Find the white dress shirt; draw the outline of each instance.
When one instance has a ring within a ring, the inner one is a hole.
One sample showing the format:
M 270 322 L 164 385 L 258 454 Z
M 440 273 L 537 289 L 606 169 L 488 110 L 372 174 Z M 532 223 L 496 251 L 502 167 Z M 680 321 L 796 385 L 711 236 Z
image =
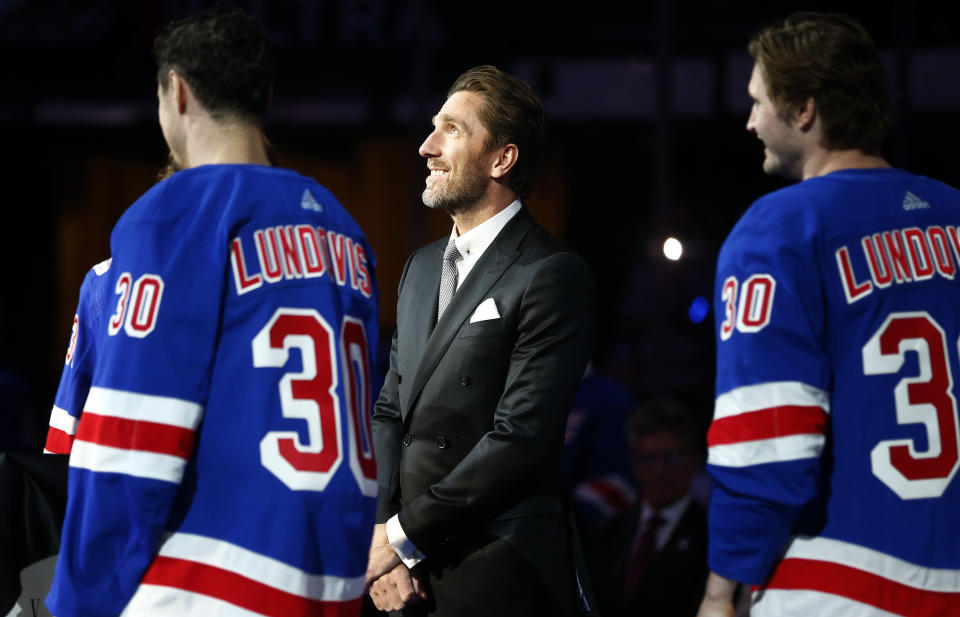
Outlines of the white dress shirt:
M 458 278 L 457 285 L 458 289 L 481 256 L 505 226 L 521 208 L 520 200 L 516 200 L 507 207 L 495 215 L 462 235 L 457 234 L 456 224 L 450 233 L 462 258 L 457 261 Z
M 511 204 L 495 215 L 462 235 L 457 234 L 456 224 L 450 233 L 462 257 L 456 262 L 458 272 L 457 289 L 461 286 L 472 269 L 485 251 L 510 220 L 519 212 L 521 205 L 520 200 L 515 200 Z M 425 557 L 408 538 L 398 520 L 398 515 L 394 515 L 386 522 L 386 531 L 389 542 L 407 567 L 411 568 L 424 559 Z

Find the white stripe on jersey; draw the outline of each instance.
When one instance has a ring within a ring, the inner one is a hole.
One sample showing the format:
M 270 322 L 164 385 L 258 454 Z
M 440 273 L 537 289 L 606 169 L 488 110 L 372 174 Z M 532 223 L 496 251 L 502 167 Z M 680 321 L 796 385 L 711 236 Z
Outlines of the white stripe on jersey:
M 821 434 L 796 434 L 780 437 L 712 446 L 708 450 L 708 464 L 729 467 L 739 467 L 820 457 L 827 438 Z
M 83 409 L 99 415 L 111 416 L 133 420 L 161 423 L 195 430 L 200 422 L 203 408 L 199 404 L 178 398 L 143 394 L 127 391 L 92 386 Z
M 262 617 L 262 614 L 247 610 L 234 604 L 206 595 L 170 587 L 140 584 L 120 617 Z
M 327 575 L 314 575 L 270 557 L 249 550 L 228 542 L 194 534 L 176 532 L 170 535 L 161 545 L 158 555 L 202 563 L 226 570 L 292 594 L 318 601 L 343 601 L 362 597 L 365 585 L 365 576 L 350 578 Z
M 826 593 L 808 590 L 767 589 L 760 592 L 754 592 L 750 613 L 750 617 L 901 617 L 896 614 L 844 597 Z
M 78 419 L 70 414 L 66 410 L 56 406 L 53 406 L 51 413 L 49 425 L 71 436 L 75 435 Z
M 872 549 L 839 540 L 821 537 L 804 537 L 798 536 L 791 539 L 783 559 L 796 558 L 830 562 L 847 566 L 875 574 L 889 580 L 922 590 L 935 592 L 960 593 L 960 570 L 930 568 L 917 565 Z
M 115 473 L 170 482 L 180 484 L 187 461 L 183 458 L 170 455 L 139 450 L 121 449 L 80 440 L 75 440 L 69 460 L 70 467 L 83 468 L 96 472 Z
M 830 404 L 829 395 L 826 391 L 798 381 L 780 381 L 740 387 L 729 391 L 717 397 L 715 403 L 714 420 L 759 410 L 785 406 L 821 407 L 826 413 L 830 413 Z

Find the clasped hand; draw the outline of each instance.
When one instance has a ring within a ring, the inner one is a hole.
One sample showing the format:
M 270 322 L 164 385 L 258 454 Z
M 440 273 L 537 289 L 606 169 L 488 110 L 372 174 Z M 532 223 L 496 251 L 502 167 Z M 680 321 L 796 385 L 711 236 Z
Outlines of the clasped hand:
M 418 577 L 402 563 L 400 557 L 388 541 L 385 524 L 375 525 L 369 553 L 366 581 L 370 595 L 377 609 L 383 611 L 400 610 L 407 604 L 417 598 L 425 599 L 427 595 Z

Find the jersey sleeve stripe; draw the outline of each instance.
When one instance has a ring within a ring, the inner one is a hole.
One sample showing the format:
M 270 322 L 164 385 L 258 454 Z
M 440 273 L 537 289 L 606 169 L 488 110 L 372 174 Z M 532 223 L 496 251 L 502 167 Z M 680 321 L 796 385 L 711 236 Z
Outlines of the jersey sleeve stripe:
M 51 427 L 48 432 L 44 449 L 44 453 L 55 454 L 70 454 L 74 441 L 74 436 L 58 429 Z
M 164 454 L 186 459 L 192 454 L 195 432 L 178 426 L 145 421 L 138 421 L 86 412 L 80 425 L 77 440 L 115 448 Z
M 822 408 L 818 407 L 781 406 L 773 408 L 754 411 L 726 417 L 713 421 L 708 434 L 708 445 L 712 446 L 801 434 L 825 434 L 827 417 Z
M 364 592 L 365 576 L 349 577 L 311 574 L 305 571 L 267 556 L 249 550 L 232 543 L 195 534 L 183 533 L 173 533 L 161 546 L 159 555 L 174 560 L 201 564 L 214 569 L 230 572 L 242 578 L 258 581 L 281 592 L 319 601 L 334 601 L 360 598 Z
M 142 584 L 166 586 L 211 596 L 260 614 L 272 617 L 285 617 L 289 615 L 306 615 L 323 614 L 324 605 L 329 601 L 316 600 L 293 594 L 242 576 L 228 570 L 190 561 L 158 556 L 145 574 Z
M 923 567 L 875 550 L 847 542 L 823 537 L 798 536 L 792 538 L 784 555 L 784 559 L 801 559 L 835 563 L 875 574 L 893 582 L 923 590 L 948 593 L 960 594 L 960 570 Z
M 51 411 L 49 426 L 69 435 L 75 435 L 78 419 L 62 408 L 54 406 Z
M 844 565 L 814 560 L 792 558 L 783 560 L 766 587 L 776 589 L 800 589 L 820 591 L 848 598 L 892 613 L 914 617 L 938 617 L 955 614 L 960 602 L 960 593 L 941 592 L 924 590 L 902 584 L 871 573 Z
M 767 439 L 712 446 L 708 451 L 708 464 L 726 467 L 741 467 L 819 457 L 826 442 L 825 435 L 799 434 Z
M 780 381 L 739 387 L 718 396 L 715 401 L 714 420 L 716 420 L 749 412 L 780 407 L 819 407 L 826 413 L 830 413 L 830 399 L 826 391 L 801 382 L 791 381 Z
M 120 617 L 139 617 L 146 615 L 153 617 L 261 617 L 280 613 L 262 613 L 244 609 L 235 604 L 207 595 L 164 586 L 144 584 L 140 586 Z M 355 617 L 361 613 L 361 599 L 342 602 L 330 602 L 319 604 L 312 604 L 291 615 L 309 615 L 313 617 Z
M 121 449 L 78 440 L 74 442 L 69 463 L 71 467 L 87 469 L 96 472 L 125 474 L 126 475 L 175 483 L 180 483 L 187 461 L 183 457 L 126 449 Z
M 750 608 L 750 617 L 784 617 L 784 607 L 790 607 L 790 615 L 799 616 L 820 616 L 824 615 L 848 617 L 903 617 L 851 599 L 817 591 L 801 590 L 764 589 L 760 592 L 755 592 L 753 596 L 754 600 Z
M 168 587 L 141 584 L 119 617 L 139 617 L 143 616 L 158 617 L 263 617 L 260 613 L 245 610 L 235 605 L 213 597 Z
M 91 387 L 83 410 L 97 414 L 177 426 L 193 430 L 198 426 L 202 415 L 202 408 L 199 404 L 179 398 L 143 394 L 100 387 Z

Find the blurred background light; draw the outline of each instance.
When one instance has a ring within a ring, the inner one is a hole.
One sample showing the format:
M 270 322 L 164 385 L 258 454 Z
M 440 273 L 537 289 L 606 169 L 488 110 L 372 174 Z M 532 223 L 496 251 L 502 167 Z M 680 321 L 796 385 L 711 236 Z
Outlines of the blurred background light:
M 675 238 L 671 237 L 668 237 L 663 244 L 663 252 L 667 259 L 674 261 L 679 260 L 682 255 L 683 249 L 681 242 Z
M 709 302 L 702 296 L 697 296 L 692 302 L 688 310 L 688 316 L 691 322 L 696 323 L 702 323 L 709 313 Z

